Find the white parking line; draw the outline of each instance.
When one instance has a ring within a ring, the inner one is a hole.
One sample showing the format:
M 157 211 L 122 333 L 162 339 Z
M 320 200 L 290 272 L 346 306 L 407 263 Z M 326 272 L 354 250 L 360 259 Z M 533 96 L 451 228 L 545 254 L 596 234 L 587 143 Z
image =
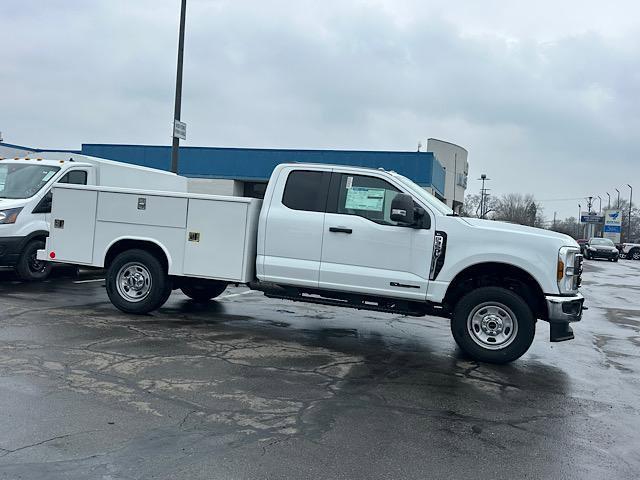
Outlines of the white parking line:
M 100 282 L 106 280 L 103 278 L 101 279 L 92 279 L 76 281 L 74 281 L 72 282 L 78 284 L 95 282 Z

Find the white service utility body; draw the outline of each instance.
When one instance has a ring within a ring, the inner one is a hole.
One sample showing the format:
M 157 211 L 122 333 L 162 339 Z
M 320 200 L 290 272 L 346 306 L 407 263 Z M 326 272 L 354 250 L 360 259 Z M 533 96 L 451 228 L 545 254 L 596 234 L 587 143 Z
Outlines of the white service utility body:
M 187 192 L 187 179 L 169 172 L 68 152 L 38 152 L 35 157 L 8 159 L 0 159 L 0 267 L 14 267 L 20 277 L 26 280 L 42 280 L 50 273 L 50 265 L 37 260 L 36 253 L 38 249 L 42 249 L 49 230 L 52 193 L 52 186 L 60 184 L 73 184 L 155 189 Z
M 94 186 L 56 185 L 54 189 L 51 233 L 38 259 L 108 268 L 106 286 L 111 302 L 128 313 L 146 313 L 162 306 L 176 287 L 200 302 L 220 295 L 229 283 L 242 283 L 271 297 L 420 316 L 427 314 L 450 318 L 452 333 L 459 346 L 476 359 L 498 363 L 512 361 L 526 352 L 533 339 L 537 318 L 550 322 L 552 342 L 573 339 L 570 323 L 581 319 L 584 299 L 578 290 L 583 262 L 578 244 L 568 236 L 544 230 L 505 223 L 460 217 L 422 188 L 395 172 L 355 167 L 309 164 L 280 164 L 271 175 L 263 201 L 255 199 Z

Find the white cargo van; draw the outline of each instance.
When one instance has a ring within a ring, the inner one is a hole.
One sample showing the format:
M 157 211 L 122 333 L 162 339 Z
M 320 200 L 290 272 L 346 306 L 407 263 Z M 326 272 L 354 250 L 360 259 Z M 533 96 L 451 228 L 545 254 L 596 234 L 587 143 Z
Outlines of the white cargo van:
M 37 157 L 31 158 L 0 159 L 0 267 L 13 267 L 23 280 L 41 280 L 47 277 L 51 269 L 51 264 L 37 260 L 36 251 L 44 247 L 44 241 L 48 234 L 52 195 L 51 190 L 54 185 L 65 184 L 115 186 L 186 192 L 187 187 L 186 178 L 168 172 L 66 152 L 40 152 Z M 81 204 L 77 204 L 78 209 L 86 208 Z
M 506 363 L 523 355 L 533 341 L 537 318 L 550 322 L 550 341 L 572 340 L 574 334 L 568 324 L 581 319 L 584 299 L 579 291 L 582 263 L 579 247 L 571 237 L 546 230 L 456 216 L 447 206 L 403 176 L 383 170 L 312 164 L 282 164 L 274 169 L 263 201 L 247 198 L 160 192 L 104 187 L 57 185 L 54 189 L 51 234 L 38 259 L 107 268 L 106 288 L 113 305 L 127 313 L 147 313 L 162 306 L 176 287 L 198 302 L 221 295 L 228 283 L 242 283 L 271 297 L 419 316 L 429 314 L 450 319 L 452 333 L 459 346 L 477 360 Z

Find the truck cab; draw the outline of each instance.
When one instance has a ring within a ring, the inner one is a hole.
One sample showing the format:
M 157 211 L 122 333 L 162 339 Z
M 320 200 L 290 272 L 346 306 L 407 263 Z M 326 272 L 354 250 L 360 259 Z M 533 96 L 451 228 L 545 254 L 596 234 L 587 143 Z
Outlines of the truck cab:
M 14 267 L 23 280 L 37 280 L 45 278 L 50 272 L 51 264 L 37 260 L 36 251 L 44 246 L 44 241 L 48 234 L 52 199 L 52 186 L 56 184 L 75 184 L 80 185 L 95 184 L 96 174 L 94 165 L 57 160 L 46 160 L 39 158 L 24 158 L 0 161 L 0 267 Z
M 42 152 L 42 157 L 31 157 L 8 159 L 0 159 L 0 267 L 14 268 L 20 278 L 26 281 L 44 280 L 51 272 L 51 263 L 41 261 L 37 259 L 37 250 L 44 248 L 51 221 L 52 193 L 54 185 L 106 185 L 154 188 L 176 191 L 186 191 L 186 179 L 171 173 L 67 152 Z

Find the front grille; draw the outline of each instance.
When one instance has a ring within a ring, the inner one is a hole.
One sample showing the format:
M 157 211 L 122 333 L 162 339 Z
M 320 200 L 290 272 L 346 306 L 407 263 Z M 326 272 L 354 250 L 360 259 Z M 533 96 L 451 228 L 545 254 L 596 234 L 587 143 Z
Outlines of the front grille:
M 581 284 L 581 278 L 583 271 L 583 255 L 579 254 L 576 254 L 574 262 L 574 275 L 573 279 L 574 285 L 574 289 L 580 288 Z

